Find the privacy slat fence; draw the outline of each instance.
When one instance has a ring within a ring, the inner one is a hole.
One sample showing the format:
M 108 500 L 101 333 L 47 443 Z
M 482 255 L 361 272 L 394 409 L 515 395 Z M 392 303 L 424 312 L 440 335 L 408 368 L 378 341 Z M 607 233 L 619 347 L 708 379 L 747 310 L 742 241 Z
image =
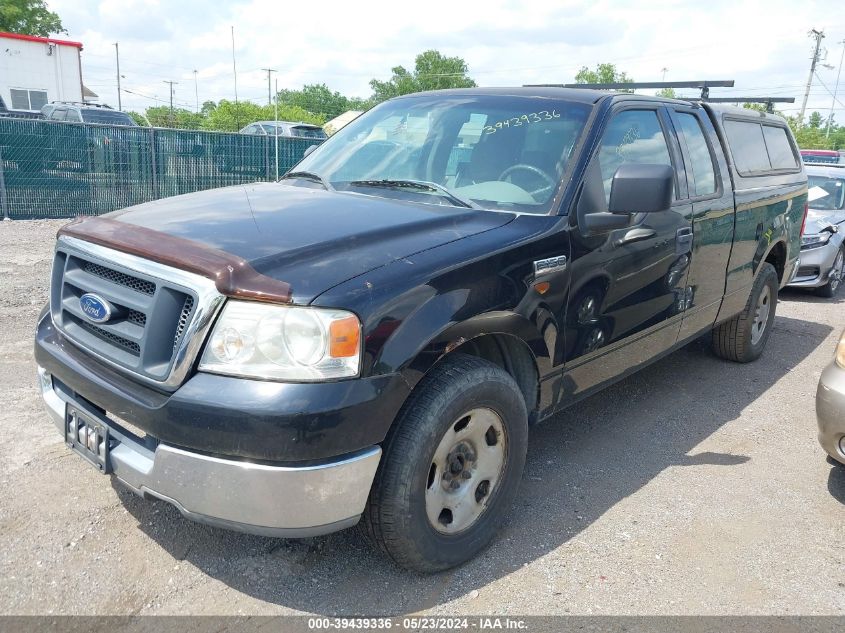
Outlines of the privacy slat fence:
M 271 137 L 212 132 L 54 122 L 0 117 L 0 212 L 11 219 L 72 217 L 78 215 L 96 215 L 159 198 L 218 187 L 274 179 L 277 172 L 275 140 Z M 309 146 L 319 142 L 312 139 L 280 139 L 278 143 L 278 174 L 282 174 L 298 161 Z

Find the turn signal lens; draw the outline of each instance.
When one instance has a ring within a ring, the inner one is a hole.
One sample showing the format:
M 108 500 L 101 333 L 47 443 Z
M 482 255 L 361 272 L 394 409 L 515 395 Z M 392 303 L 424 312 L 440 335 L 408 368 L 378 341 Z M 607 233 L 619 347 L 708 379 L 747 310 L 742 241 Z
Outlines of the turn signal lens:
M 836 352 L 836 356 L 835 359 L 838 366 L 845 369 L 845 331 L 839 341 Z
M 330 325 L 330 356 L 334 358 L 345 358 L 357 356 L 359 350 L 360 336 L 360 325 L 358 319 L 353 316 L 333 321 Z

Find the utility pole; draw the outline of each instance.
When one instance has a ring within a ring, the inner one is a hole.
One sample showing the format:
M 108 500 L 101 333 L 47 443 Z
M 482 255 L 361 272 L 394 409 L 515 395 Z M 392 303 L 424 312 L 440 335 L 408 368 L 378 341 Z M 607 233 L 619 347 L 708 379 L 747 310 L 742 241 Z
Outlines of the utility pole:
M 194 76 L 195 90 L 195 99 L 196 103 L 195 108 L 195 112 L 199 112 L 198 89 L 198 85 L 197 78 L 198 72 L 195 68 L 193 71 Z
M 233 65 L 234 85 L 235 109 L 235 132 L 240 127 L 239 122 L 239 112 L 237 88 L 237 75 L 235 51 L 234 26 L 231 26 L 232 54 Z
M 117 42 L 114 43 L 116 54 L 116 72 L 118 99 L 118 109 L 122 111 L 121 91 L 120 78 L 119 53 L 119 47 Z
M 833 94 L 832 102 L 826 128 L 826 138 L 829 138 L 830 130 L 835 106 L 837 99 L 838 88 L 839 84 L 843 61 L 845 61 L 845 40 L 843 40 L 838 43 L 843 45 L 843 49 L 837 74 L 837 77 Z
M 801 108 L 799 113 L 798 124 L 799 128 L 803 126 L 805 112 L 809 94 L 811 87 L 813 78 L 820 55 L 821 41 L 825 36 L 823 31 L 812 29 L 808 34 L 816 40 L 814 52 L 812 57 L 810 70 Z
M 174 81 L 167 80 L 163 80 L 163 82 L 169 84 L 170 92 L 170 124 L 172 128 L 174 124 L 173 109 L 173 85 L 176 84 L 178 85 L 178 82 Z
M 279 181 L 279 141 L 278 118 L 278 103 L 279 99 L 278 94 L 278 79 L 276 79 L 275 84 L 276 89 L 274 113 L 275 124 L 274 127 L 275 162 L 275 181 Z M 0 162 L 0 169 L 2 169 L 2 162 Z
M 260 70 L 267 71 L 268 87 L 268 105 L 271 105 L 272 100 L 271 99 L 271 73 L 278 72 L 274 69 L 267 68 L 263 68 Z

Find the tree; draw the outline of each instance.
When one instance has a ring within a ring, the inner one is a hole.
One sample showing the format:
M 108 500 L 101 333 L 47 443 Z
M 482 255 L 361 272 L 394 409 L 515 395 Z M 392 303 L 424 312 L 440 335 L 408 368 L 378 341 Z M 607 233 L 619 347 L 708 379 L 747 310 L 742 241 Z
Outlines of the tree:
M 146 109 L 145 113 L 146 118 L 153 127 L 162 127 L 180 129 L 200 129 L 205 121 L 205 117 L 203 115 L 184 108 L 174 108 L 172 112 L 169 106 L 154 106 Z
M 466 63 L 461 57 L 446 57 L 436 50 L 428 50 L 418 55 L 415 59 L 415 67 L 413 73 L 401 66 L 397 66 L 392 69 L 392 77 L 387 81 L 371 80 L 370 85 L 373 91 L 372 102 L 377 103 L 396 96 L 427 90 L 436 90 L 452 88 L 475 87 L 477 83 L 468 76 L 468 68 Z
M 661 89 L 656 92 L 655 96 L 663 98 L 667 98 L 671 99 L 678 98 L 674 89 L 674 88 L 667 87 Z
M 205 117 L 209 116 L 212 112 L 216 109 L 217 105 L 214 101 L 208 100 L 203 103 L 200 112 Z
M 135 111 L 126 111 L 126 115 L 127 114 L 134 120 L 137 125 L 144 127 L 149 127 L 150 124 L 146 118 L 145 115 Z
M 615 65 L 611 63 L 601 63 L 596 66 L 594 70 L 590 70 L 587 66 L 583 66 L 575 76 L 575 83 L 592 84 L 625 83 L 633 83 L 633 79 L 627 76 L 625 72 L 617 70 Z
M 361 98 L 349 98 L 336 91 L 332 91 L 324 84 L 303 85 L 302 90 L 283 90 L 278 93 L 279 103 L 288 106 L 294 106 L 321 116 L 326 120 L 331 119 L 350 110 L 367 110 L 370 104 Z
M 275 112 L 274 105 L 259 105 L 249 102 L 240 102 L 236 104 L 227 100 L 221 100 L 209 113 L 202 122 L 202 129 L 235 132 L 252 122 L 264 120 L 274 120 Z M 307 111 L 297 106 L 285 105 L 278 107 L 278 116 L 279 120 L 311 123 L 321 125 L 326 121 L 324 117 Z
M 48 10 L 44 0 L 0 0 L 0 31 L 46 37 L 52 34 L 68 33 L 63 27 L 59 15 Z

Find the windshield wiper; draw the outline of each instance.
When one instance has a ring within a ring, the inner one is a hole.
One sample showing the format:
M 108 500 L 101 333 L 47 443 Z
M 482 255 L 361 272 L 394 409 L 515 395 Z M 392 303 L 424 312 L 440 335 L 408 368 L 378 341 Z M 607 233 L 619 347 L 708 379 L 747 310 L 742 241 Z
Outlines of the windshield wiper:
M 327 180 L 322 176 L 314 172 L 306 171 L 294 171 L 286 174 L 280 178 L 280 181 L 286 179 L 296 178 L 308 180 L 319 183 L 328 191 L 335 191 L 335 189 L 328 180 Z
M 388 188 L 404 188 L 422 191 L 426 191 L 438 193 L 449 199 L 454 203 L 465 208 L 480 209 L 481 207 L 470 200 L 464 199 L 440 184 L 432 182 L 401 179 L 382 179 L 380 180 L 360 180 L 352 181 L 348 184 L 355 186 L 383 187 Z

